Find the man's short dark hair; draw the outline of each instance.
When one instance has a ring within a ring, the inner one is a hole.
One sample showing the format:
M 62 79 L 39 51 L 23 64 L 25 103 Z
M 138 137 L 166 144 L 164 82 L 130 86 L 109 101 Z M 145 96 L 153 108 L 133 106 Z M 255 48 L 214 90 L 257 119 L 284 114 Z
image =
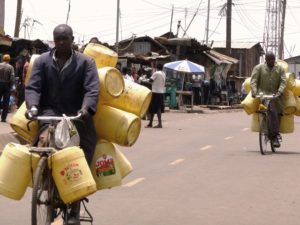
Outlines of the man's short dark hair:
M 162 63 L 158 63 L 156 67 L 157 67 L 158 70 L 162 70 L 163 68 L 163 64 Z

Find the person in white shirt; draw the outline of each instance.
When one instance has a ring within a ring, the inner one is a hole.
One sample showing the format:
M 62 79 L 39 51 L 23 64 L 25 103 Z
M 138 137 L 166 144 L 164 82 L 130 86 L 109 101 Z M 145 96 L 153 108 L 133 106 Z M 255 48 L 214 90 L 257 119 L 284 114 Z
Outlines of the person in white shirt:
M 133 76 L 128 74 L 129 70 L 127 67 L 124 67 L 122 70 L 122 71 L 124 78 L 125 79 L 129 80 L 133 82 L 134 82 L 134 80 Z
M 146 128 L 153 127 L 153 119 L 155 114 L 157 114 L 158 120 L 158 124 L 153 128 L 162 128 L 162 125 L 161 114 L 164 113 L 164 98 L 165 86 L 166 74 L 162 71 L 163 65 L 159 63 L 158 65 L 157 63 L 157 71 L 153 73 L 150 79 L 150 82 L 152 82 L 152 97 L 150 105 L 148 110 L 150 115 L 150 119 L 148 125 L 147 124 Z

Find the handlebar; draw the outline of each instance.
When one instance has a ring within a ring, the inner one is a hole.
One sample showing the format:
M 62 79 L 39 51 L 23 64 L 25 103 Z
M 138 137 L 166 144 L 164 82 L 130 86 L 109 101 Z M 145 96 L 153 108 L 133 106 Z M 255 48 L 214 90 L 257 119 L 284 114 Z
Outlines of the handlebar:
M 273 93 L 273 95 L 259 94 L 254 97 L 267 100 L 271 100 L 277 98 Z
M 64 114 L 61 116 L 37 116 L 33 118 L 33 120 L 46 121 L 60 121 L 65 118 L 67 119 L 74 120 L 79 119 L 82 115 L 83 114 L 79 113 L 75 116 L 67 116 Z

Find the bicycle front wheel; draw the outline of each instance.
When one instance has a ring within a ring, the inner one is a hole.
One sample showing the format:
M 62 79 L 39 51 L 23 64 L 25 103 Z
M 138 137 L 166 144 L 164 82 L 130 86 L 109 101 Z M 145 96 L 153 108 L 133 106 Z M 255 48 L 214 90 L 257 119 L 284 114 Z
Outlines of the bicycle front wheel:
M 48 169 L 47 164 L 47 157 L 41 157 L 35 172 L 33 185 L 32 196 L 32 209 L 31 214 L 32 218 L 32 225 L 50 225 L 53 220 L 54 213 L 53 209 L 52 198 L 54 188 L 53 183 L 51 180 L 51 176 Z
M 268 136 L 268 131 L 267 124 L 265 116 L 262 121 L 261 120 L 259 135 L 259 139 L 260 151 L 262 155 L 265 155 L 271 146 L 271 142 Z

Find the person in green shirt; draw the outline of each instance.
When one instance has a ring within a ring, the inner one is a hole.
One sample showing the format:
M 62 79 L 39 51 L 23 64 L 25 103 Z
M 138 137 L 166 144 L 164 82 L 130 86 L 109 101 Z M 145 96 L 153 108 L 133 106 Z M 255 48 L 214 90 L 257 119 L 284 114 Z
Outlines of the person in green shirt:
M 275 54 L 272 52 L 267 52 L 265 58 L 265 63 L 261 64 L 255 66 L 252 72 L 250 84 L 251 88 L 252 97 L 257 97 L 255 96 L 261 93 L 268 95 L 274 95 L 275 99 L 270 102 L 269 107 L 269 119 L 270 119 L 269 123 L 270 127 L 269 128 L 271 133 L 271 137 L 273 137 L 273 143 L 274 147 L 281 147 L 278 139 L 279 135 L 280 118 L 280 114 L 282 114 L 282 100 L 281 98 L 286 87 L 286 78 L 284 69 L 279 65 L 275 63 Z

